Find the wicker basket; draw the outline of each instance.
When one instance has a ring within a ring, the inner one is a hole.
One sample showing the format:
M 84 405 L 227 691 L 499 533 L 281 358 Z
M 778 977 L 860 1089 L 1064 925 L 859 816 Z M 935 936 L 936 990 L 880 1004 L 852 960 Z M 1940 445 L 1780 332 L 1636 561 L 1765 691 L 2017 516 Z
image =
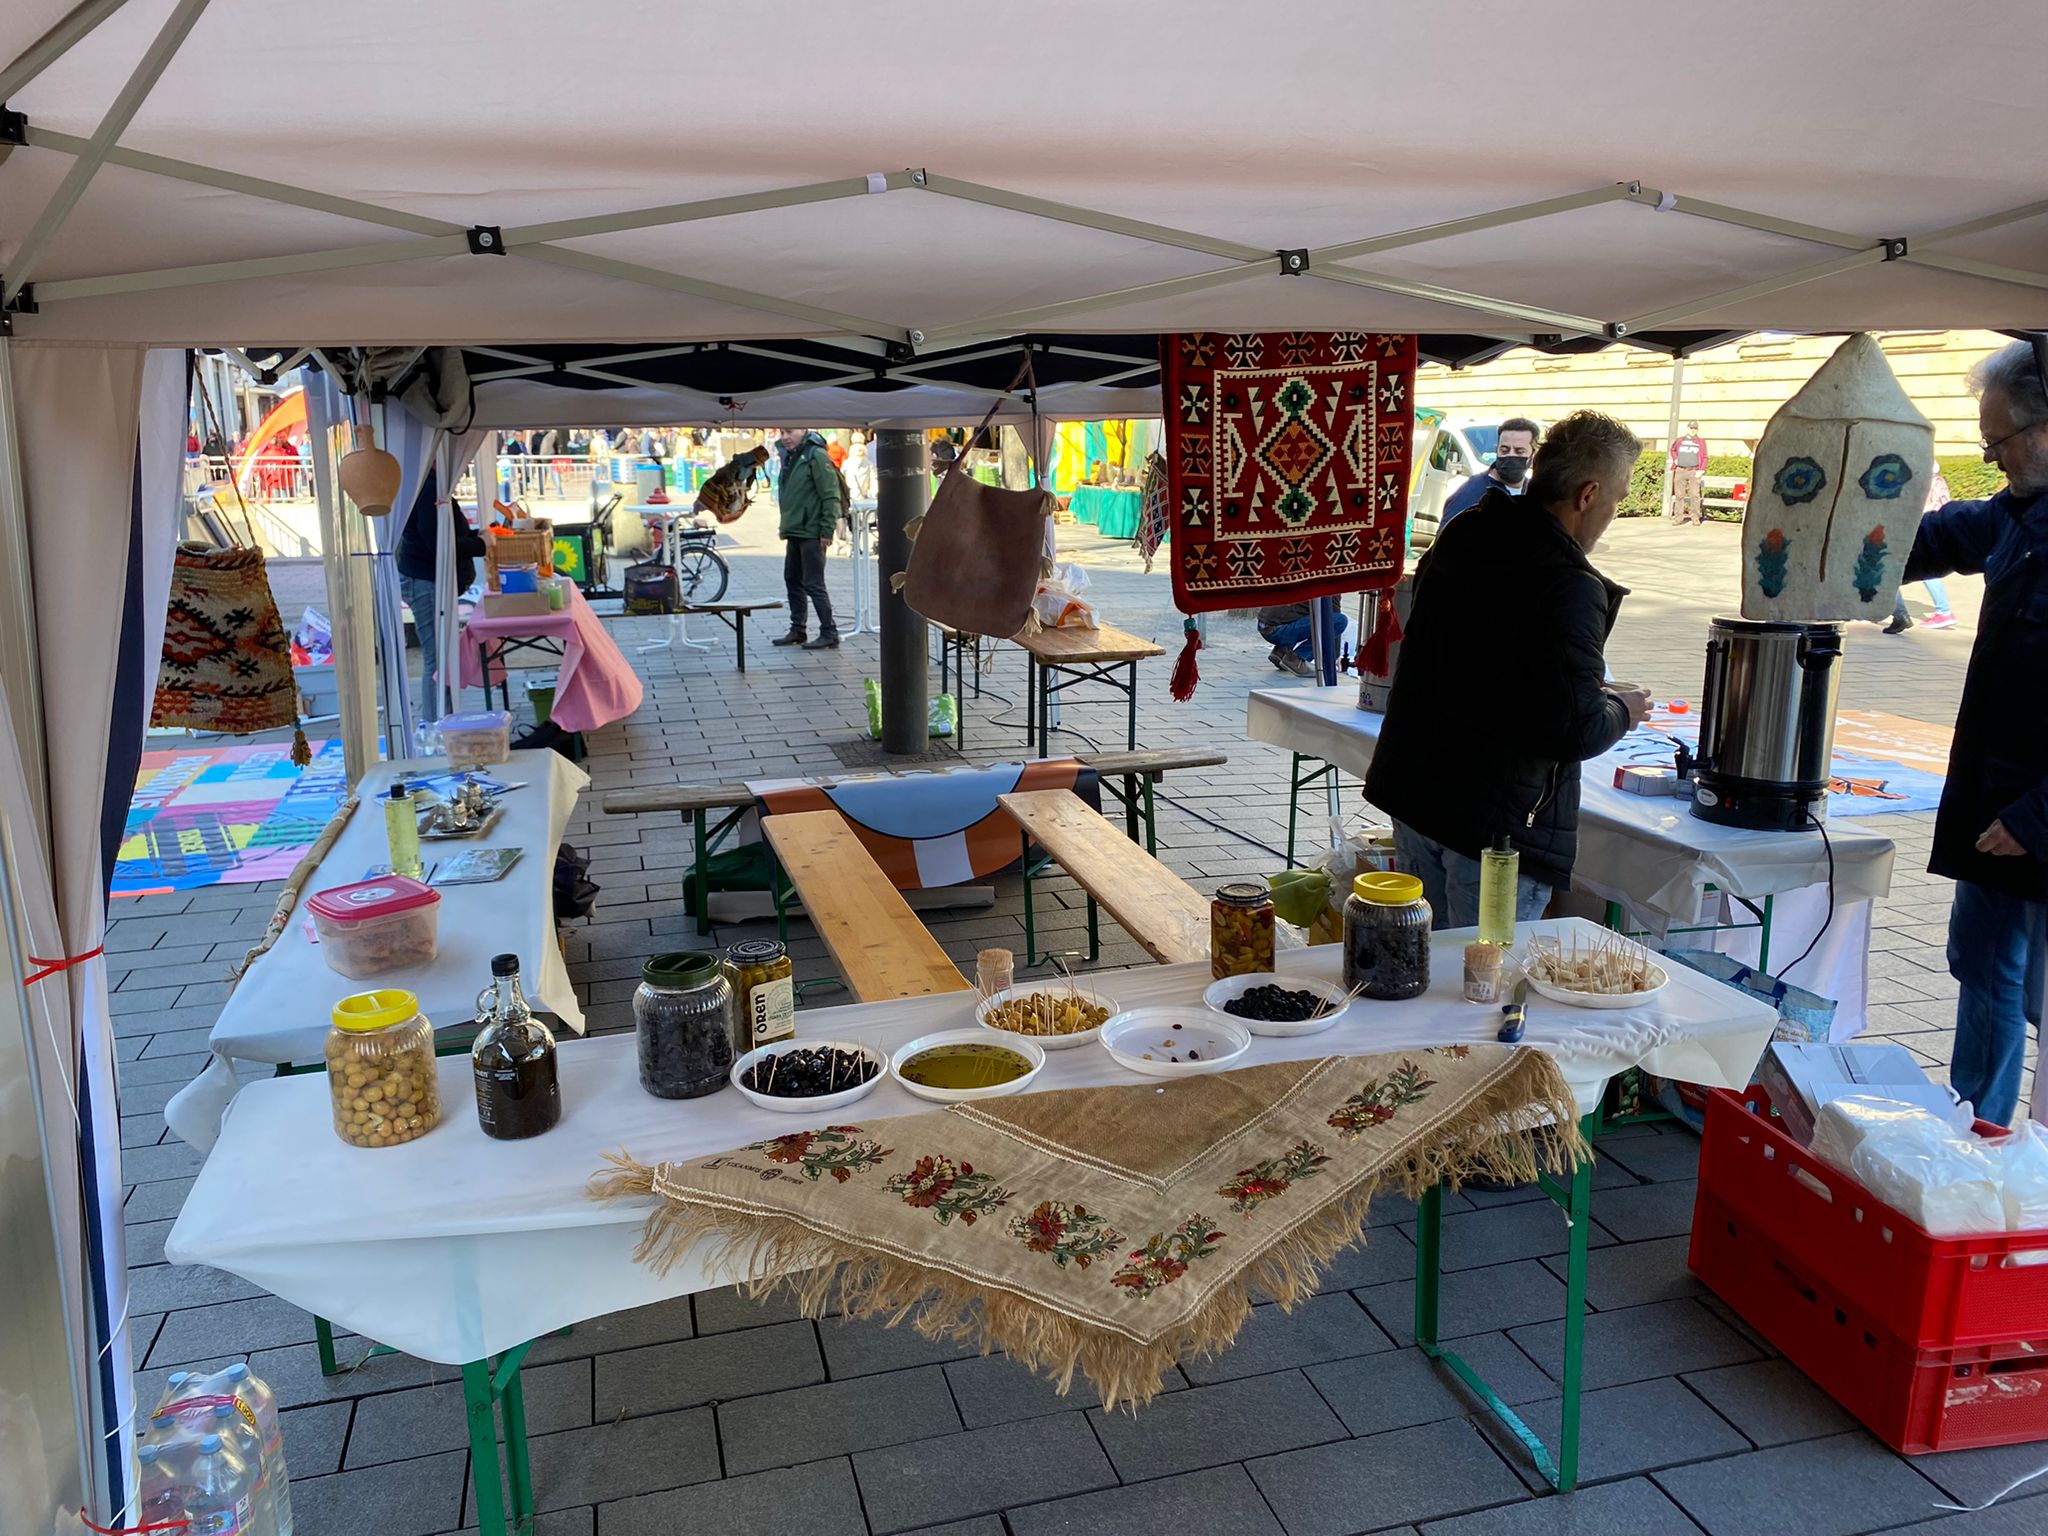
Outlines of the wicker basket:
M 541 576 L 552 575 L 554 538 L 552 523 L 546 519 L 535 519 L 535 528 L 530 531 L 502 532 L 493 529 L 487 537 L 485 577 L 487 591 L 499 591 L 499 569 L 506 566 L 534 565 Z

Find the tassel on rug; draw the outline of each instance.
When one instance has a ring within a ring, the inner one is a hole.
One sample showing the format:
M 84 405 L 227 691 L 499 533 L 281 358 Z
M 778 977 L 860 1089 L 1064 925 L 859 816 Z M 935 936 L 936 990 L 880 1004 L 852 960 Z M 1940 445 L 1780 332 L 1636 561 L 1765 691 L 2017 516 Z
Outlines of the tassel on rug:
M 1171 698 L 1177 702 L 1185 702 L 1192 698 L 1199 681 L 1199 670 L 1195 655 L 1203 646 L 1198 620 L 1188 616 L 1184 620 L 1184 644 L 1171 674 L 1169 689 Z

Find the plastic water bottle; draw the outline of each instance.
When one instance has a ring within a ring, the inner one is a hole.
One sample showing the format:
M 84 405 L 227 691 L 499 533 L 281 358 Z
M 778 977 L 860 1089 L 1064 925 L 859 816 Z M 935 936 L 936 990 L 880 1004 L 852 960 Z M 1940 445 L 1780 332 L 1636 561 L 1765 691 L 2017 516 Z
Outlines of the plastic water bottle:
M 254 1470 L 215 1434 L 206 1434 L 199 1441 L 184 1489 L 184 1516 L 188 1523 L 186 1536 L 247 1536 L 253 1529 L 253 1502 L 256 1480 Z
M 293 1536 L 294 1526 L 279 1408 L 275 1392 L 242 1362 L 229 1364 L 220 1374 L 223 1391 L 230 1392 L 249 1405 L 256 1418 L 262 1441 L 265 1470 L 273 1491 L 277 1536 Z
M 184 1521 L 186 1511 L 186 1491 L 179 1473 L 178 1459 L 172 1447 L 157 1443 L 145 1442 L 138 1447 L 137 1458 L 140 1471 L 139 1525 L 148 1526 Z
M 251 1469 L 254 1479 L 248 1536 L 277 1536 L 274 1488 L 268 1477 L 261 1434 L 249 1418 L 245 1418 L 239 1402 L 219 1402 L 212 1408 L 207 1427 Z

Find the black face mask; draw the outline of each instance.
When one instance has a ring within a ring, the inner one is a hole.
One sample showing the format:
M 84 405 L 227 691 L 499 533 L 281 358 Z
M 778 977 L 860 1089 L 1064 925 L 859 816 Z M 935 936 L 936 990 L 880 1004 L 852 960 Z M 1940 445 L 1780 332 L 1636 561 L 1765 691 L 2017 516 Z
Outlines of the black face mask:
M 1507 485 L 1514 486 L 1521 484 L 1527 474 L 1531 462 L 1529 458 L 1517 456 L 1503 456 L 1498 458 L 1493 466 L 1494 473 Z

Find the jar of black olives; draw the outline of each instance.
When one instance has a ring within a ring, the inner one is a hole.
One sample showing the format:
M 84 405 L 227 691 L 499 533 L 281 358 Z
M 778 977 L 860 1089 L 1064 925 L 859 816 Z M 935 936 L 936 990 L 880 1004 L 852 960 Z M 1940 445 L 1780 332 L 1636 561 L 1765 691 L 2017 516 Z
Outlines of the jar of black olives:
M 1356 876 L 1344 909 L 1343 979 L 1347 988 L 1359 988 L 1366 997 L 1383 1000 L 1405 1000 L 1422 994 L 1428 988 L 1432 914 L 1416 875 L 1388 872 L 1367 872 Z
M 739 1045 L 732 992 L 717 955 L 706 952 L 679 952 L 655 956 L 643 966 L 643 980 L 633 999 L 640 1085 L 652 1095 L 665 1098 L 690 1098 L 710 1094 L 726 1084 L 734 1058 L 746 1047 Z

